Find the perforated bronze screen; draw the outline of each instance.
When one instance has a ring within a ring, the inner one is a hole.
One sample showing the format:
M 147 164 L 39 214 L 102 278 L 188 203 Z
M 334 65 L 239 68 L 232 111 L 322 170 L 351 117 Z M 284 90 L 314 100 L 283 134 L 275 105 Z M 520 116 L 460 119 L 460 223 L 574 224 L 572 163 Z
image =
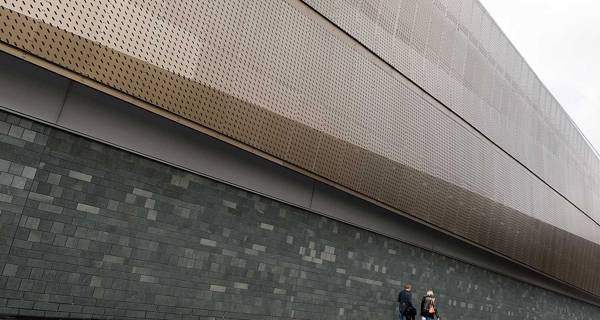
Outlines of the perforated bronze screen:
M 68 1 L 64 2 L 23 0 L 19 1 L 0 1 L 0 41 L 149 103 L 301 168 L 381 203 L 386 204 L 590 292 L 600 296 L 600 279 L 594 271 L 600 262 L 600 236 L 598 225 L 583 214 L 598 216 L 597 162 L 577 133 L 550 133 L 555 109 L 525 109 L 518 98 L 536 100 L 550 95 L 535 83 L 533 96 L 521 94 L 522 79 L 510 81 L 501 67 L 507 65 L 512 75 L 527 69 L 522 61 L 493 62 L 493 53 L 485 57 L 486 43 L 472 49 L 471 41 L 482 35 L 461 27 L 450 38 L 439 35 L 456 28 L 457 19 L 450 6 L 428 1 L 348 1 L 348 8 L 328 2 L 306 1 L 382 58 L 371 53 L 297 0 L 225 1 Z M 398 70 L 427 90 L 428 94 L 407 80 Z M 448 106 L 472 125 L 448 111 Z M 435 95 L 445 106 L 430 97 Z M 484 87 L 491 82 L 501 84 Z

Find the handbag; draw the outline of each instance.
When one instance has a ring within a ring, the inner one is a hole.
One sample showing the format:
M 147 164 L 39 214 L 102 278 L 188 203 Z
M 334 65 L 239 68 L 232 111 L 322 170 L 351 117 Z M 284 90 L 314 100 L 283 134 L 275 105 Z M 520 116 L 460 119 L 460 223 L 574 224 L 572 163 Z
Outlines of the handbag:
M 435 314 L 435 308 L 432 302 L 429 306 L 428 311 L 429 314 Z
M 417 312 L 417 311 L 414 307 L 410 306 L 409 305 L 406 309 L 405 314 L 407 316 L 412 317 L 416 316 Z

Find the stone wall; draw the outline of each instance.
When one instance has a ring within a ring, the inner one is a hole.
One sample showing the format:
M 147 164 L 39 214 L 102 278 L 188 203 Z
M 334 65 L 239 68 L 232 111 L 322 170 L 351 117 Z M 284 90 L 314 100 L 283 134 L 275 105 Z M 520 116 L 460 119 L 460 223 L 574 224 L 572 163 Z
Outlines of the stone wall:
M 412 282 L 417 298 L 430 286 L 437 292 L 441 315 L 446 319 L 597 319 L 598 308 L 374 233 L 351 226 L 227 185 L 65 132 L 0 111 L 0 314 L 88 318 L 217 319 L 394 319 L 396 295 L 404 282 Z

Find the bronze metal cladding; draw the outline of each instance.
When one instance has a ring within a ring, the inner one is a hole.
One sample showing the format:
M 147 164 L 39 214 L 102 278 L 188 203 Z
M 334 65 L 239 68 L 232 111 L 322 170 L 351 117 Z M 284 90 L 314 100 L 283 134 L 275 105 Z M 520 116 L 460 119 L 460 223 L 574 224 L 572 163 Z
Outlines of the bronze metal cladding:
M 566 113 L 511 44 L 478 1 L 470 0 L 457 1 L 373 0 L 347 1 L 345 6 L 336 6 L 329 0 L 304 0 L 312 7 L 359 41 L 400 72 L 407 75 L 427 92 L 436 98 L 482 132 L 596 221 L 600 223 L 600 197 L 595 196 L 600 190 L 600 161 Z
M 460 236 L 600 297 L 600 278 L 594 270 L 600 263 L 600 234 L 598 224 L 598 160 L 560 108 L 475 1 L 347 1 L 347 8 L 330 1 L 307 1 L 321 16 L 298 0 L 216 1 L 72 1 L 0 0 L 0 41 L 11 46 L 158 107 L 245 144 L 329 181 Z M 488 31 L 472 29 L 479 24 Z

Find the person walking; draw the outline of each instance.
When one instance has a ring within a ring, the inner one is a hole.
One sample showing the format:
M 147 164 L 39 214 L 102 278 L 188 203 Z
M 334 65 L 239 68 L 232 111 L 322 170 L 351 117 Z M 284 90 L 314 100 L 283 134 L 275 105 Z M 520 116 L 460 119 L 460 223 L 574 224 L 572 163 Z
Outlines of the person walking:
M 435 303 L 435 298 L 433 290 L 428 290 L 426 294 L 422 299 L 421 304 L 421 316 L 422 320 L 441 319 L 438 312 L 437 307 Z
M 404 285 L 404 290 L 401 291 L 398 296 L 399 310 L 399 320 L 414 320 L 416 315 L 416 309 L 412 302 L 411 284 L 408 283 Z

